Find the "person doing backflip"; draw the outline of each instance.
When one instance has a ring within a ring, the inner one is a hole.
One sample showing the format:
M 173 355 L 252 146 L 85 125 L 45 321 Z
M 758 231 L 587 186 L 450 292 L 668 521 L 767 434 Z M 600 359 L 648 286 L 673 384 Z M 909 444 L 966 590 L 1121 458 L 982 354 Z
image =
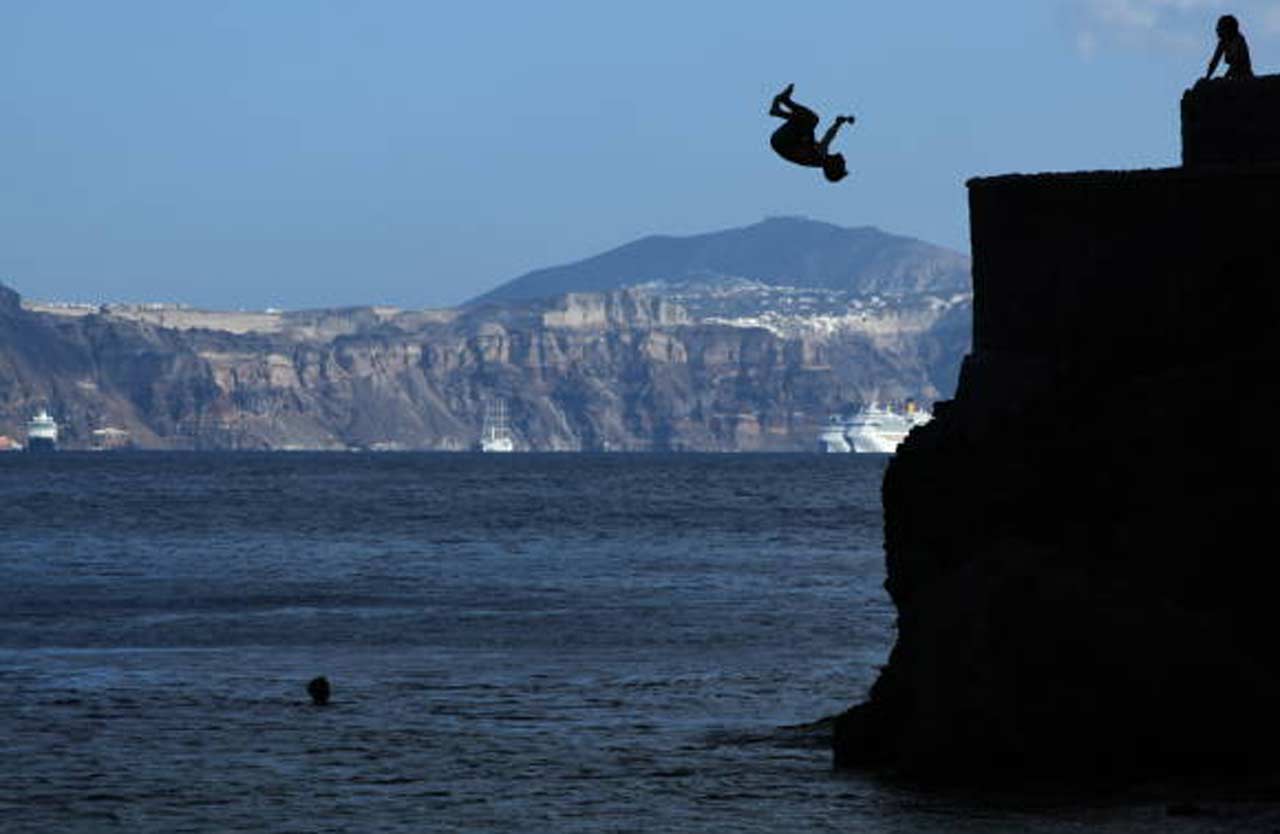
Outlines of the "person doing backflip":
M 843 155 L 829 153 L 829 146 L 842 124 L 854 124 L 854 116 L 838 116 L 820 140 L 815 140 L 815 131 L 820 122 L 818 115 L 809 109 L 791 100 L 794 84 L 789 84 L 780 94 L 774 97 L 769 114 L 787 120 L 771 135 L 770 145 L 783 158 L 793 163 L 808 167 L 819 167 L 830 182 L 838 182 L 848 174 Z
M 1216 26 L 1216 31 L 1219 41 L 1208 68 L 1205 79 L 1211 78 L 1224 57 L 1228 69 L 1224 77 L 1228 79 L 1252 78 L 1253 74 L 1248 46 L 1239 28 L 1238 20 L 1231 14 L 1220 16 Z

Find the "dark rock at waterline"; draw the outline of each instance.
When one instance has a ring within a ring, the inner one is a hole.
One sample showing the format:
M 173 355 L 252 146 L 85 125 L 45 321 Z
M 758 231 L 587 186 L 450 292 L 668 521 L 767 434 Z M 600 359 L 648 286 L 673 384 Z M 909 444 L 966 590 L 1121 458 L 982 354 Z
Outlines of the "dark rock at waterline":
M 327 678 L 321 676 L 313 679 L 307 684 L 307 691 L 311 698 L 314 705 L 321 706 L 327 705 L 330 699 L 331 693 L 331 688 Z
M 1195 817 L 1204 816 L 1209 813 L 1204 807 L 1192 802 L 1180 802 L 1171 804 L 1166 807 L 1166 815 L 1173 817 Z
M 1270 426 L 1280 402 L 1280 243 L 1272 227 L 1280 208 L 1280 165 L 1231 159 L 1231 147 L 1218 147 L 1215 167 L 987 179 L 970 182 L 975 292 L 974 348 L 965 361 L 956 397 L 902 446 L 888 468 L 883 487 L 888 588 L 899 613 L 898 643 L 866 702 L 838 717 L 832 736 L 837 767 L 871 767 L 924 780 L 1012 785 L 1043 779 L 1106 790 L 1142 782 L 1236 786 L 1274 795 L 1280 734 L 1280 652 L 1275 639 L 1280 563 L 1275 557 L 1275 521 L 1280 512 L 1280 438 Z M 1230 143 L 1231 130 L 1203 131 L 1202 140 Z M 1275 84 L 1230 92 L 1269 95 Z M 1061 253 L 1049 268 L 1041 259 L 1046 250 Z

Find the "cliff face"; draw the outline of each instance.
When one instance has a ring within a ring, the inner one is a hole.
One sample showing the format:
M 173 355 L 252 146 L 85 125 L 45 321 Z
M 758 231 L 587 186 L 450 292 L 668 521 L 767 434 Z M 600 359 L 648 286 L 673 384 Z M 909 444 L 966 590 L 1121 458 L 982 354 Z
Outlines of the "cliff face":
M 836 765 L 885 767 L 947 782 L 980 779 L 1009 783 L 1036 776 L 1107 785 L 1157 776 L 1256 784 L 1274 780 L 1280 671 L 1272 601 L 1280 574 L 1269 548 L 1280 499 L 1280 444 L 1265 423 L 1280 401 L 1280 342 L 1272 326 L 1280 312 L 1280 241 L 1271 227 L 1280 205 L 1280 166 L 1256 162 L 1253 140 L 1238 158 L 1231 154 L 1237 131 L 1198 123 L 1196 155 L 1218 164 L 1157 171 L 997 178 L 970 182 L 974 267 L 974 341 L 955 399 L 937 410 L 938 420 L 912 434 L 891 463 L 884 484 L 888 589 L 899 611 L 899 640 L 869 699 L 837 720 Z M 1183 112 L 1218 113 L 1217 97 L 1264 96 L 1250 106 L 1275 113 L 1274 78 L 1256 84 L 1216 82 L 1190 92 Z
M 0 435 L 23 438 L 23 425 L 38 408 L 47 407 L 60 424 L 64 446 L 87 447 L 95 430 L 125 429 L 136 445 L 148 448 L 469 449 L 478 441 L 487 400 L 504 398 L 518 450 L 811 450 L 829 415 L 871 400 L 930 402 L 950 394 L 969 338 L 968 259 L 957 253 L 869 228 L 852 229 L 788 217 L 690 238 L 648 238 L 576 264 L 531 273 L 460 309 L 409 311 L 375 307 L 294 312 L 217 312 L 166 305 L 80 306 L 26 302 L 0 286 Z
M 88 447 L 94 428 L 126 429 L 138 446 L 152 448 L 279 449 L 469 449 L 479 438 L 486 399 L 504 397 L 518 449 L 526 450 L 809 450 L 829 412 L 870 397 L 931 399 L 939 395 L 936 379 L 960 356 L 953 330 L 930 331 L 928 320 L 944 324 L 946 309 L 924 317 L 919 327 L 890 340 L 874 333 L 879 318 L 832 333 L 783 334 L 761 327 L 691 321 L 679 305 L 637 291 L 572 295 L 536 302 L 488 304 L 457 311 L 401 311 L 372 308 L 298 313 L 211 313 L 167 307 L 21 308 L 11 291 L 0 296 L 0 433 L 21 438 L 23 425 L 37 408 L 47 406 L 60 423 L 65 446 Z

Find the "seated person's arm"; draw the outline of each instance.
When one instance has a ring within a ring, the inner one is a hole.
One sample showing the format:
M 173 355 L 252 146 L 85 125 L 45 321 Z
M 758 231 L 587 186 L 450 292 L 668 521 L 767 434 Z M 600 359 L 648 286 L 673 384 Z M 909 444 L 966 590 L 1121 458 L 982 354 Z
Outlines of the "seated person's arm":
M 1211 78 L 1224 55 L 1225 49 L 1225 41 L 1220 40 L 1209 65 L 1205 78 Z

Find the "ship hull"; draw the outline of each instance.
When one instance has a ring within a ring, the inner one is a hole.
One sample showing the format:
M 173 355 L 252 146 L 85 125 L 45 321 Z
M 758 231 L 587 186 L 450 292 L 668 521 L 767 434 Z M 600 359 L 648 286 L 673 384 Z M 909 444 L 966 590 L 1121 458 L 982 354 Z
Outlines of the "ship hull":
M 835 416 L 819 438 L 819 446 L 823 451 L 833 453 L 893 454 L 905 439 L 910 430 L 929 421 L 932 417 L 928 413 L 910 410 L 904 414 L 889 409 L 872 406 L 864 409 L 853 417 L 842 419 Z
M 850 453 L 854 451 L 840 427 L 825 430 L 820 437 L 818 447 L 820 452 L 827 453 Z
M 852 449 L 855 453 L 872 454 L 893 454 L 905 436 L 889 436 L 868 434 L 851 434 L 849 438 Z

